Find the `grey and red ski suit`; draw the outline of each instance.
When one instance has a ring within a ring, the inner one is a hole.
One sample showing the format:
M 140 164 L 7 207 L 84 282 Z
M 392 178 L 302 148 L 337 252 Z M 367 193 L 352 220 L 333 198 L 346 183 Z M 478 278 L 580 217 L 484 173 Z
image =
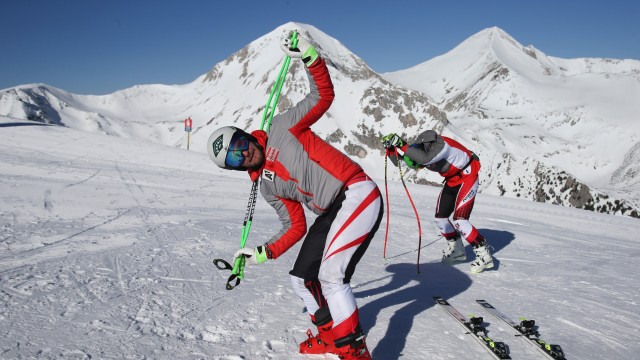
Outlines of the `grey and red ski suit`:
M 268 134 L 262 131 L 251 132 L 265 151 L 265 164 L 260 170 L 248 172 L 254 181 L 261 177 L 260 191 L 264 198 L 278 213 L 283 228 L 267 243 L 267 256 L 273 259 L 278 258 L 300 240 L 304 238 L 300 251 L 291 272 L 293 287 L 304 302 L 315 323 L 314 315 L 319 308 L 328 306 L 334 321 L 333 332 L 336 339 L 351 334 L 359 323 L 357 307 L 349 282 L 357 263 L 363 254 L 380 223 L 382 216 L 382 201 L 378 187 L 364 172 L 360 166 L 312 132 L 310 127 L 324 115 L 334 100 L 333 86 L 325 60 L 319 57 L 307 69 L 310 86 L 310 93 L 292 108 L 274 117 Z M 318 216 L 308 231 L 303 204 Z

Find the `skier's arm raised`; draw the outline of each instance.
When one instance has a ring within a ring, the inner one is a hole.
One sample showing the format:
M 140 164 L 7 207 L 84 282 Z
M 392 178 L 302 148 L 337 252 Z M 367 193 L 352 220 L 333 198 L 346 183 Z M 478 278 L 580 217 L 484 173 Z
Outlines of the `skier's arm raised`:
M 300 58 L 304 62 L 309 82 L 310 90 L 304 99 L 288 110 L 274 119 L 274 126 L 285 126 L 296 136 L 305 131 L 310 129 L 313 124 L 321 118 L 331 105 L 335 96 L 333 86 L 327 66 L 324 59 L 319 56 L 314 46 L 309 43 L 304 37 L 298 37 L 298 43 L 296 48 L 290 48 L 290 37 L 284 37 L 281 47 L 286 54 L 293 58 Z

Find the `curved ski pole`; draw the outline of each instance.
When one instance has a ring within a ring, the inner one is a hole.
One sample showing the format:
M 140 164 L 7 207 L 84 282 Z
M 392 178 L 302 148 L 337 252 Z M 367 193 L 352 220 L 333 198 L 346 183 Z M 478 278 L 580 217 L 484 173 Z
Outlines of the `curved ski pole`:
M 416 216 L 419 234 L 418 254 L 417 259 L 417 272 L 420 273 L 420 264 L 421 242 L 421 225 L 419 216 L 417 210 L 410 194 L 403 177 L 403 174 L 400 162 L 398 160 L 399 169 L 400 173 L 400 177 L 406 193 Z M 398 155 L 397 150 L 398 149 L 394 149 L 396 155 Z
M 388 157 L 390 150 L 386 149 L 385 153 L 384 166 L 384 174 L 385 190 L 386 212 L 386 225 L 384 242 L 383 253 L 383 258 L 387 259 L 386 258 L 386 251 L 390 220 L 390 214 L 389 212 L 390 210 L 388 192 L 388 184 L 387 175 L 388 165 L 387 167 L 388 161 Z

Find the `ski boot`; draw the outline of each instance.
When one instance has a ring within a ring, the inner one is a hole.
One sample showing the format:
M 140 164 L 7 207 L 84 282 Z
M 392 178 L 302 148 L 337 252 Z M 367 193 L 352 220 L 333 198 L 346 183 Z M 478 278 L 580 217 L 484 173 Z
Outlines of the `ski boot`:
M 324 307 L 316 311 L 315 315 L 312 317 L 312 321 L 318 330 L 318 334 L 314 336 L 310 328 L 307 331 L 308 338 L 300 343 L 299 353 L 303 354 L 322 354 L 331 353 L 336 354 L 336 349 L 334 345 L 334 341 L 332 331 L 333 321 L 328 308 Z
M 335 340 L 336 354 L 343 360 L 373 360 L 366 345 L 364 332 L 359 323 L 354 331 L 354 332 L 344 337 Z
M 475 260 L 471 264 L 471 272 L 475 274 L 481 272 L 485 269 L 493 268 L 493 259 L 489 249 L 489 245 L 487 244 L 485 239 L 480 235 L 474 244 L 473 242 L 473 250 L 476 255 Z
M 460 261 L 465 261 L 467 258 L 462 238 L 458 233 L 454 239 L 447 239 L 447 248 L 443 250 L 442 262 L 447 263 L 452 263 Z

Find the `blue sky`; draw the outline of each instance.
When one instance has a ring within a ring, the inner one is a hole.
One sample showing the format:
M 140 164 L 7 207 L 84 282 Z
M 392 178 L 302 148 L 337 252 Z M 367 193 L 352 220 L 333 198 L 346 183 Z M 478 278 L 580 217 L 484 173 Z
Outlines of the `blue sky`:
M 106 94 L 138 84 L 186 84 L 208 71 L 211 67 L 257 38 L 290 21 L 310 24 L 337 39 L 379 73 L 405 69 L 447 52 L 470 36 L 488 27 L 498 26 L 524 45 L 532 45 L 551 56 L 564 58 L 597 57 L 640 60 L 640 2 L 631 0 L 541 0 L 531 1 L 505 0 L 415 1 L 397 0 L 379 1 L 335 0 L 313 1 L 276 0 L 265 1 L 145 0 L 16 0 L 2 2 L 0 30 L 0 89 L 28 83 L 44 83 L 78 94 Z

